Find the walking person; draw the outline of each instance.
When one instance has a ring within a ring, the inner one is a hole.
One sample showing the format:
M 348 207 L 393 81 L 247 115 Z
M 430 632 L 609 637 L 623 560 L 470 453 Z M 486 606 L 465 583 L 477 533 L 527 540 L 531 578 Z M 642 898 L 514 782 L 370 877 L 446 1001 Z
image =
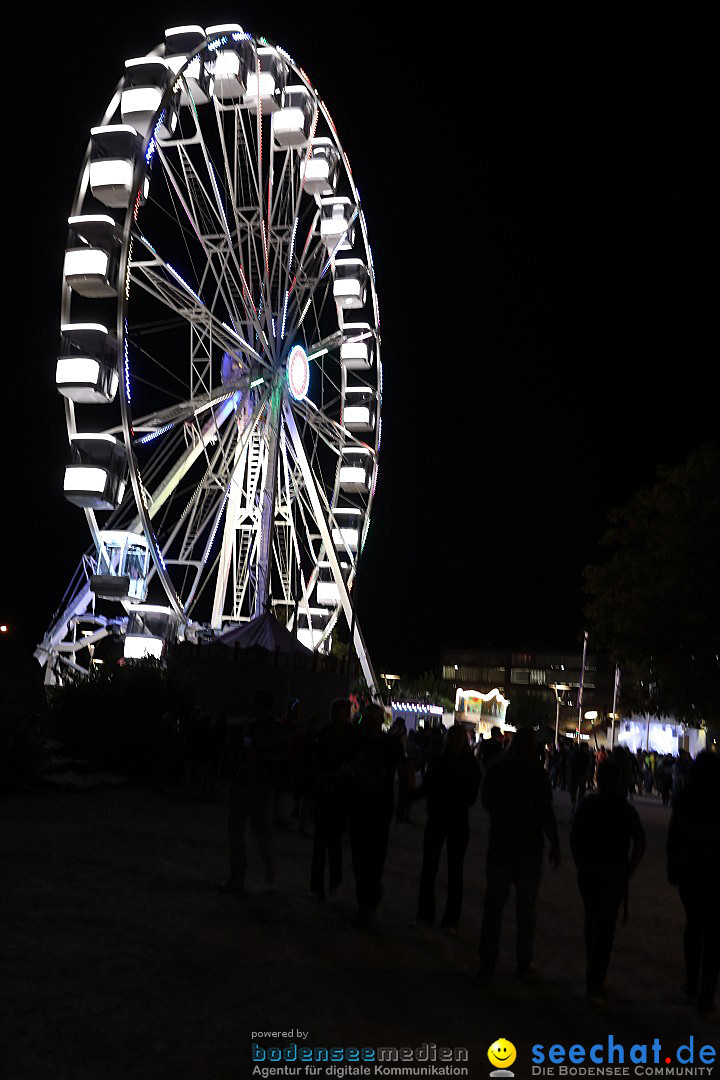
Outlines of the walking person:
M 447 849 L 447 897 L 441 927 L 450 933 L 458 927 L 462 907 L 463 891 L 463 866 L 469 838 L 468 809 L 477 799 L 481 775 L 480 768 L 469 745 L 466 728 L 455 724 L 448 732 L 446 747 L 439 757 L 429 768 L 420 786 L 413 795 L 414 800 L 427 797 L 428 815 L 424 834 L 423 857 L 418 904 L 417 921 L 432 926 L 435 920 L 435 884 L 443 844 Z
M 348 791 L 350 776 L 350 764 L 355 733 L 350 724 L 351 702 L 346 699 L 338 699 L 332 702 L 330 723 L 319 732 L 316 739 L 315 796 L 315 821 L 310 888 L 311 894 L 321 901 L 325 899 L 325 870 L 327 861 L 329 872 L 329 896 L 336 892 L 342 882 L 342 837 L 348 815 Z
M 616 763 L 608 758 L 599 765 L 597 777 L 598 791 L 586 797 L 576 809 L 570 835 L 570 846 L 578 872 L 578 884 L 585 909 L 586 995 L 593 1004 L 602 1004 L 607 999 L 604 984 L 609 964 L 620 903 L 627 903 L 628 882 L 642 858 L 645 848 L 645 836 L 637 811 L 627 801 L 624 780 Z
M 402 763 L 398 771 L 398 796 L 395 817 L 396 822 L 410 823 L 409 810 L 410 806 L 412 787 L 410 783 L 407 754 L 408 736 L 407 729 L 404 717 L 398 715 L 390 728 L 389 736 L 398 740 L 402 753 Z
M 402 746 L 398 739 L 382 732 L 384 713 L 380 706 L 371 704 L 364 707 L 353 748 L 350 791 L 349 818 L 353 868 L 355 877 L 358 908 L 356 919 L 357 925 L 367 925 L 372 921 L 382 896 L 382 881 L 386 856 L 390 824 L 393 816 L 394 780 L 404 761 Z
M 687 781 L 674 799 L 667 841 L 668 880 L 677 887 L 685 910 L 686 922 L 683 938 L 686 974 L 685 990 L 689 1001 L 697 1004 L 699 1015 L 718 1022 L 715 1002 L 720 966 L 720 925 L 716 916 L 720 906 L 720 757 L 708 751 L 702 751 L 688 771 Z
M 501 758 L 503 753 L 503 736 L 501 728 L 497 726 L 492 726 L 490 732 L 490 737 L 479 744 L 479 751 L 482 757 L 482 763 L 483 771 L 486 772 L 492 763 Z
M 268 690 L 258 690 L 255 695 L 251 719 L 242 728 L 236 754 L 237 764 L 231 781 L 228 826 L 231 875 L 222 887 L 222 891 L 243 893 L 247 866 L 246 831 L 248 824 L 256 839 L 263 864 L 266 884 L 275 885 L 276 875 L 273 851 L 272 827 L 277 781 L 289 759 L 288 741 L 286 729 L 272 713 L 273 696 Z
M 656 767 L 656 779 L 663 806 L 669 807 L 672 790 L 672 758 L 668 753 L 661 758 Z
M 480 939 L 480 971 L 477 982 L 484 982 L 492 977 L 497 963 L 503 911 L 513 885 L 516 893 L 517 937 L 516 943 L 517 973 L 522 979 L 535 975 L 532 965 L 536 920 L 536 909 L 542 870 L 544 838 L 549 841 L 549 861 L 556 868 L 560 862 L 560 847 L 549 779 L 539 760 L 534 735 L 530 728 L 520 728 L 514 736 L 510 753 L 495 761 L 485 777 L 481 797 L 483 805 L 490 813 L 490 828 L 486 870 L 487 878 Z
M 578 801 L 582 799 L 585 793 L 588 781 L 590 768 L 590 757 L 588 749 L 582 744 L 577 744 L 571 749 L 568 756 L 569 787 L 571 803 L 574 811 Z

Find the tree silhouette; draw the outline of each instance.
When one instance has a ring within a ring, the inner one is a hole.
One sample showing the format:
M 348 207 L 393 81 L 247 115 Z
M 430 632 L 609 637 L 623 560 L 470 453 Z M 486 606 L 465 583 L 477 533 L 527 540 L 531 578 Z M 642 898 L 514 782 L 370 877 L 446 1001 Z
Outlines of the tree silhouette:
M 623 667 L 623 704 L 656 716 L 673 715 L 689 722 L 703 721 L 716 725 L 720 715 L 720 449 L 710 446 L 691 455 L 680 467 L 661 470 L 654 486 L 640 491 L 623 507 L 610 514 L 610 525 L 600 542 L 609 554 L 601 563 L 587 567 L 583 577 L 589 598 L 587 613 L 594 637 L 610 651 Z

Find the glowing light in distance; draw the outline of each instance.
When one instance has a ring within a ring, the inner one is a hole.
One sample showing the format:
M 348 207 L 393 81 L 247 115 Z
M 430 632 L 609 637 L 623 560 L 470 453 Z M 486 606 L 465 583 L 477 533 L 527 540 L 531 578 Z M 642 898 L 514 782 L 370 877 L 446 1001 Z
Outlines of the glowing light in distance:
M 461 698 L 468 697 L 478 699 L 485 703 L 495 700 L 500 705 L 506 708 L 510 703 L 498 689 L 497 687 L 487 693 L 471 690 L 465 690 L 461 688 L 457 688 L 455 710 L 460 712 Z
M 289 389 L 292 396 L 296 401 L 301 401 L 306 397 L 309 387 L 309 365 L 308 358 L 302 346 L 296 345 L 291 350 L 288 358 L 287 367 Z

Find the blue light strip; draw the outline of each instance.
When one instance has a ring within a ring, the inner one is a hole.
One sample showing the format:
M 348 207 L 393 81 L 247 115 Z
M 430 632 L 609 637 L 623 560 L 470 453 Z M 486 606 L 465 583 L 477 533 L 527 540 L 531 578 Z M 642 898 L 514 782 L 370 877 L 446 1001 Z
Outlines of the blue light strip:
M 203 565 L 207 562 L 215 537 L 217 533 L 224 509 L 228 500 L 229 495 L 230 485 L 228 485 L 221 507 L 220 507 L 210 536 L 203 556 Z
M 175 421 L 145 435 L 137 440 L 138 444 L 142 445 L 152 441 L 168 431 L 175 426 Z
M 169 263 L 165 263 L 165 266 L 171 273 L 194 298 L 198 300 L 199 303 L 205 306 L 201 298 L 188 284 L 182 277 Z

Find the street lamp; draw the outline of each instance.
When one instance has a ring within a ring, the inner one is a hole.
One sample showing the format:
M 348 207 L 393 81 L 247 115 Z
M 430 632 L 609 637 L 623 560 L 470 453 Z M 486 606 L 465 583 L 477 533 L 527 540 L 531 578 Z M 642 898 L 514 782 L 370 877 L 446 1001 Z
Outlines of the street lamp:
M 559 729 L 559 722 L 561 699 L 561 693 L 569 690 L 572 688 L 567 684 L 561 683 L 548 684 L 555 691 L 556 701 L 556 714 L 555 737 L 555 746 L 558 747 Z

